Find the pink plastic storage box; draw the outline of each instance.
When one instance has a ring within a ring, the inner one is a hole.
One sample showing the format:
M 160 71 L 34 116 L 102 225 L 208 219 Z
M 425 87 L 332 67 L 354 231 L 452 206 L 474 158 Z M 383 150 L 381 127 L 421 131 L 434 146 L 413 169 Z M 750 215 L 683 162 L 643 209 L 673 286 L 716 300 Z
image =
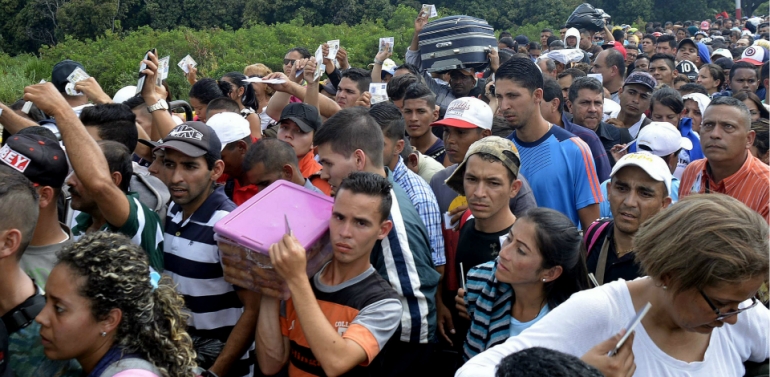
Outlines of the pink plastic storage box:
M 331 258 L 332 252 L 328 234 L 329 221 L 332 213 L 333 199 L 310 191 L 291 182 L 280 180 L 267 187 L 214 225 L 221 256 L 226 281 L 245 288 L 285 300 L 290 297 L 288 287 L 272 266 L 269 255 L 269 247 L 282 239 L 286 231 L 285 215 L 293 233 L 307 251 L 307 273 L 310 278 Z

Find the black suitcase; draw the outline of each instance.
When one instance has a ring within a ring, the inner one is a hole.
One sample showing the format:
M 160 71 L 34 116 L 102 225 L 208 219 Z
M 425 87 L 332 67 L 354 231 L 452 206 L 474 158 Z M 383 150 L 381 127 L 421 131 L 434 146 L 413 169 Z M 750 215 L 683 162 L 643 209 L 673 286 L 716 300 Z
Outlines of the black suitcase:
M 467 68 L 475 68 L 477 72 L 484 69 L 489 64 L 487 55 L 491 47 L 497 47 L 497 41 L 495 37 L 493 28 L 484 20 L 463 15 L 446 17 L 427 23 L 419 35 L 419 42 L 422 64 L 422 68 L 430 72 L 436 72 Z

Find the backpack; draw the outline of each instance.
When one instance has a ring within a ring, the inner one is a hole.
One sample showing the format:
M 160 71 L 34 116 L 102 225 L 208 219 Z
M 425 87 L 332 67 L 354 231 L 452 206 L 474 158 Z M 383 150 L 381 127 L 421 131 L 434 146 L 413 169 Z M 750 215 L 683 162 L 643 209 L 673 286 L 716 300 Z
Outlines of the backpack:
M 140 202 L 159 215 L 160 219 L 160 224 L 165 224 L 165 219 L 170 199 L 170 193 L 166 185 L 159 179 L 151 175 L 146 168 L 134 162 L 133 165 L 133 172 L 129 186 L 130 190 L 138 194 Z
M 590 224 L 584 235 L 584 242 L 586 245 L 586 256 L 588 256 L 598 240 L 600 236 L 613 219 L 600 219 Z

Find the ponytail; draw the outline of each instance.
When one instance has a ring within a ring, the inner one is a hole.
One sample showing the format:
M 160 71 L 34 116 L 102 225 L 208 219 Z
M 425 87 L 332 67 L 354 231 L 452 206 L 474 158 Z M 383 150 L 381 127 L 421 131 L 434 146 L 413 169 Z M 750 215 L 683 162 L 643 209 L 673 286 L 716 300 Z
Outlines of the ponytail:
M 256 93 L 252 85 L 243 81 L 247 79 L 245 75 L 238 72 L 229 72 L 223 76 L 230 79 L 237 84 L 233 84 L 238 88 L 244 88 L 244 94 L 240 97 L 241 102 L 246 108 L 250 108 L 255 110 L 259 110 L 259 105 L 257 101 Z M 233 85 L 232 83 L 229 84 Z
M 200 102 L 207 105 L 211 101 L 217 98 L 227 97 L 232 89 L 231 85 L 225 81 L 219 81 L 209 78 L 204 78 L 195 83 L 191 88 L 189 93 L 189 97 L 197 99 Z

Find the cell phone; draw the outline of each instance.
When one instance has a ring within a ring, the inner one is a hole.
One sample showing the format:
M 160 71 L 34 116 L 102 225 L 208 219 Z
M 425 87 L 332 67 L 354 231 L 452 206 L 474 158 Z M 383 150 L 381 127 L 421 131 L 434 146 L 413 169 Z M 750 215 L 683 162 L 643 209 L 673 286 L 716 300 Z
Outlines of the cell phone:
M 608 353 L 608 356 L 613 356 L 617 354 L 619 350 L 623 345 L 630 335 L 640 323 L 650 309 L 652 305 L 648 302 L 643 308 L 639 310 L 635 316 L 629 323 L 626 327 L 626 332 L 623 336 L 618 342 L 613 350 Z
M 490 88 L 489 92 L 493 95 L 495 95 L 495 85 L 491 85 Z
M 140 64 L 139 75 L 139 81 L 138 79 L 136 94 L 140 94 L 142 91 L 145 81 L 146 76 L 143 72 L 147 67 L 143 60 L 148 60 L 149 56 L 149 53 L 152 53 L 157 56 L 156 49 L 154 48 L 149 50 L 148 50 L 146 54 L 144 56 L 142 63 Z

